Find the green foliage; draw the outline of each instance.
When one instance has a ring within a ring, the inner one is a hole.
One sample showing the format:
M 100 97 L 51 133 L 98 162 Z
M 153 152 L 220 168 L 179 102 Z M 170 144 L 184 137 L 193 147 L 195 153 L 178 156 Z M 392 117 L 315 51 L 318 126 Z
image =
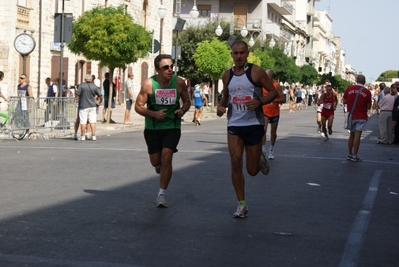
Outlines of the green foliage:
M 380 75 L 377 80 L 377 81 L 386 82 L 391 82 L 392 80 L 392 78 L 398 78 L 399 76 L 399 71 L 397 70 L 389 70 L 380 74 Z
M 216 36 L 215 31 L 219 23 L 215 22 L 210 22 L 204 25 L 191 25 L 187 27 L 183 32 L 179 32 L 178 39 L 178 45 L 181 46 L 182 54 L 181 52 L 181 57 L 178 62 L 179 68 L 178 74 L 188 79 L 206 78 L 210 79 L 212 77 L 205 76 L 206 74 L 202 73 L 196 66 L 193 57 L 198 43 L 206 40 L 210 41 L 214 38 L 216 38 L 220 41 L 227 41 L 230 35 L 229 30 L 230 24 L 222 20 L 220 24 L 222 26 L 223 32 L 221 36 Z M 234 35 L 237 36 L 237 39 L 241 39 L 239 31 L 235 31 Z M 175 37 L 173 42 L 176 42 Z M 228 47 L 227 42 L 225 42 L 227 47 Z M 233 65 L 231 64 L 229 67 Z
M 195 52 L 193 56 L 195 63 L 199 70 L 214 80 L 221 78 L 223 72 L 231 66 L 231 59 L 230 52 L 226 44 L 226 42 L 222 42 L 215 38 L 213 38 L 212 41 L 206 40 L 199 43 Z
M 259 66 L 261 65 L 261 59 L 255 55 L 253 54 L 255 53 L 250 52 L 247 60 L 250 63 L 252 63 Z
M 301 77 L 301 75 L 300 70 L 298 66 L 296 66 L 295 61 L 293 58 L 287 56 L 280 47 L 276 46 L 275 47 L 271 49 L 269 48 L 267 49 L 270 54 L 270 58 L 271 57 L 274 59 L 275 63 L 273 71 L 275 72 L 276 76 L 275 76 L 279 81 L 291 83 L 295 83 L 299 81 Z
M 125 14 L 123 6 L 115 7 L 107 7 L 97 6 L 92 9 L 87 11 L 81 16 L 73 21 L 73 25 L 72 42 L 67 45 L 71 52 L 85 56 L 89 60 L 98 60 L 102 66 L 107 66 L 112 69 L 118 67 L 125 67 L 125 65 L 137 61 L 140 57 L 145 57 L 152 47 L 152 34 L 148 32 L 140 25 L 134 23 L 131 14 Z
M 305 85 L 311 85 L 317 82 L 318 78 L 318 73 L 315 68 L 307 64 L 300 67 L 301 78 L 300 83 L 304 84 Z
M 260 64 L 258 64 L 261 68 L 265 70 L 269 69 L 273 69 L 274 71 L 275 62 L 268 52 L 268 50 L 264 51 L 262 49 L 258 48 L 251 53 L 249 54 L 252 54 L 260 59 Z
M 341 93 L 345 91 L 346 89 L 350 84 L 350 82 L 346 80 L 345 80 L 339 75 L 332 76 L 331 74 L 323 74 L 322 76 L 321 74 L 318 84 L 324 84 L 327 79 L 329 80 L 331 84 L 334 89 Z
M 346 89 L 349 85 L 350 87 L 351 82 L 348 81 L 344 79 L 339 75 L 334 75 L 335 85 L 333 85 L 333 89 L 334 87 L 338 92 L 343 93 Z

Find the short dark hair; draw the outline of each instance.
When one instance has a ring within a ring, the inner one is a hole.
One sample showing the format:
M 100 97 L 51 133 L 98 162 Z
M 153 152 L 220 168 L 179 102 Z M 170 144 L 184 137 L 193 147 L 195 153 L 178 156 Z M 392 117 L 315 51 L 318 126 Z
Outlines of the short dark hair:
M 168 54 L 161 54 L 159 55 L 154 59 L 154 63 L 155 69 L 159 69 L 160 68 L 159 64 L 162 59 L 169 59 L 173 61 L 172 56 Z
M 246 51 L 248 51 L 248 45 L 245 41 L 241 40 L 236 40 L 236 42 L 235 40 L 231 46 L 231 48 L 236 45 L 244 45 L 246 47 Z

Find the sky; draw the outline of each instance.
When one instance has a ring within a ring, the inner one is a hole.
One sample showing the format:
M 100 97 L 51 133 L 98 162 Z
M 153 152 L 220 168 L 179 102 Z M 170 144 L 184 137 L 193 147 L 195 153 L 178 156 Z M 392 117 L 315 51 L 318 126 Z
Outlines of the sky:
M 314 5 L 317 10 L 326 10 L 331 16 L 333 20 L 332 25 L 332 31 L 334 35 L 340 37 L 346 54 L 345 63 L 350 65 L 354 68 L 356 72 L 362 72 L 366 78 L 366 82 L 371 82 L 377 79 L 382 72 L 389 70 L 399 70 L 399 33 L 398 29 L 399 21 L 399 0 L 321 0 Z

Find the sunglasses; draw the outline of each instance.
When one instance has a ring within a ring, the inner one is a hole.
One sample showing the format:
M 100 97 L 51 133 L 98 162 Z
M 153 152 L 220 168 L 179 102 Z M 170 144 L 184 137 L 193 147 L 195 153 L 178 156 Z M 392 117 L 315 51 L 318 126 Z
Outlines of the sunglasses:
M 25 79 L 25 77 L 19 77 L 19 79 Z
M 173 71 L 173 64 L 169 65 L 165 65 L 159 68 L 165 70 L 172 69 Z

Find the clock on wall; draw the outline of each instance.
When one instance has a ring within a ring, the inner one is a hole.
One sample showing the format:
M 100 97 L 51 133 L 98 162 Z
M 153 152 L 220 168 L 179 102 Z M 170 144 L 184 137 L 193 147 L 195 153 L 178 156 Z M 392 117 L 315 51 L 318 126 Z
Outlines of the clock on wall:
M 22 55 L 27 55 L 31 53 L 35 48 L 36 44 L 34 38 L 30 35 L 26 33 L 22 33 L 17 36 L 16 37 L 14 41 L 14 46 L 17 51 L 18 52 Z

